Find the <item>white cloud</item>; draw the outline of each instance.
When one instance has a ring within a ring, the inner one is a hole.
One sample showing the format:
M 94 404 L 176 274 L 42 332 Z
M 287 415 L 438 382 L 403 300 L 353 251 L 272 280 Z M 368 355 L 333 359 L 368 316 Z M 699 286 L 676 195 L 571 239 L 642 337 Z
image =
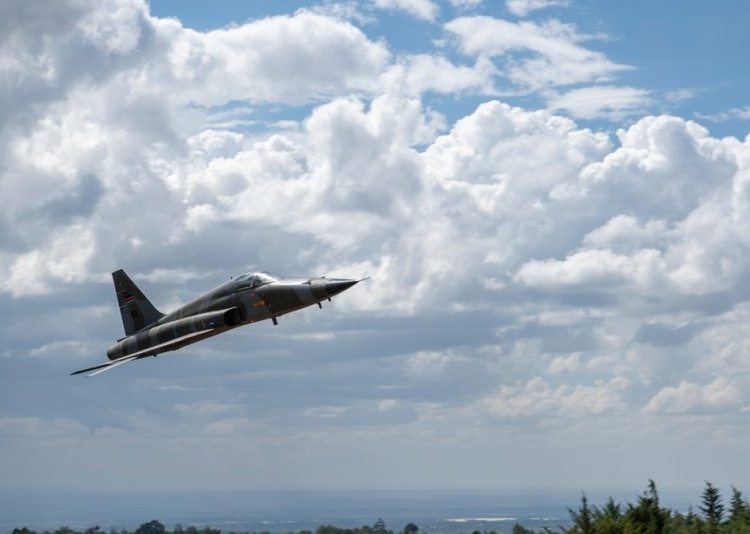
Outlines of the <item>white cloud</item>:
M 529 90 L 583 83 L 602 82 L 610 80 L 618 73 L 631 67 L 612 62 L 603 54 L 585 48 L 576 43 L 590 39 L 590 36 L 579 34 L 574 26 L 552 19 L 540 24 L 528 21 L 516 23 L 482 16 L 458 18 L 445 25 L 446 30 L 458 38 L 460 49 L 466 54 L 504 59 L 503 73 L 515 84 Z
M 649 220 L 645 225 L 641 225 L 635 217 L 629 215 L 621 214 L 614 217 L 603 225 L 595 229 L 585 236 L 583 240 L 584 246 L 597 249 L 606 249 L 614 251 L 633 251 L 641 247 L 658 248 L 662 245 L 662 241 L 668 233 L 669 229 L 665 220 Z
M 750 106 L 739 108 L 732 108 L 727 111 L 709 114 L 701 113 L 695 113 L 696 118 L 718 123 L 736 119 L 745 120 L 750 119 Z
M 434 21 L 438 15 L 440 10 L 438 5 L 431 0 L 373 0 L 374 5 L 378 8 L 382 9 L 401 10 L 405 11 L 415 17 L 427 21 Z
M 459 9 L 466 9 L 473 8 L 481 4 L 483 0 L 449 0 L 451 5 Z
M 100 348 L 93 343 L 89 343 L 73 340 L 67 340 L 65 341 L 56 341 L 48 343 L 33 349 L 29 353 L 30 357 L 47 358 L 52 357 L 56 358 L 74 356 L 78 357 L 85 356 L 87 357 L 93 353 L 99 352 Z
M 647 108 L 651 101 L 648 91 L 631 87 L 601 86 L 595 86 L 579 89 L 575 89 L 561 95 L 557 95 L 547 98 L 548 105 L 554 110 L 567 110 L 573 117 L 585 119 L 607 118 L 614 120 L 618 120 L 630 115 L 641 114 Z
M 628 283 L 643 283 L 649 288 L 664 282 L 656 274 L 662 270 L 659 251 L 646 249 L 639 251 L 633 256 L 616 255 L 607 250 L 589 250 L 576 253 L 562 261 L 556 260 L 535 260 L 525 263 L 519 270 L 515 278 L 519 282 L 531 286 L 551 289 L 556 287 L 583 286 L 591 288 L 604 286 L 613 288 Z
M 271 17 L 239 26 L 203 34 L 180 28 L 165 22 L 158 22 L 159 35 L 171 41 L 163 71 L 153 71 L 154 81 L 183 86 L 186 90 L 175 96 L 183 102 L 209 106 L 222 104 L 232 100 L 242 100 L 299 103 L 309 99 L 351 91 L 374 89 L 373 81 L 389 59 L 388 53 L 382 45 L 371 41 L 357 28 L 348 22 L 307 11 L 299 11 L 293 16 Z M 218 76 L 223 83 L 215 83 Z
M 576 385 L 563 385 L 553 388 L 539 377 L 534 377 L 526 383 L 515 386 L 503 386 L 495 393 L 482 400 L 482 405 L 493 415 L 512 418 L 542 416 L 580 417 L 588 415 L 598 415 L 622 409 L 625 405 L 622 394 L 629 384 L 625 379 L 613 379 L 608 382 L 600 382 L 592 386 Z
M 548 431 L 556 424 L 571 425 L 588 437 L 608 425 L 605 414 L 617 414 L 617 433 L 600 432 L 601 448 L 633 446 L 623 465 L 640 463 L 643 443 L 652 443 L 670 414 L 691 416 L 725 410 L 738 420 L 746 413 L 748 313 L 746 275 L 750 259 L 750 147 L 747 140 L 718 139 L 694 122 L 671 116 L 638 117 L 615 134 L 582 127 L 551 109 L 531 110 L 482 97 L 510 83 L 511 91 L 543 89 L 550 105 L 580 117 L 631 113 L 655 95 L 613 83 L 589 89 L 627 68 L 582 45 L 591 38 L 558 21 L 512 23 L 488 17 L 459 18 L 445 26 L 472 61 L 461 64 L 447 51 L 397 56 L 340 15 L 303 11 L 204 33 L 149 15 L 142 1 L 111 3 L 64 2 L 0 4 L 0 77 L 0 117 L 0 305 L 7 320 L 0 326 L 7 397 L 0 425 L 7 436 L 44 435 L 46 424 L 67 439 L 71 467 L 114 453 L 101 443 L 114 433 L 119 450 L 157 457 L 166 474 L 184 477 L 184 459 L 208 458 L 201 473 L 214 478 L 229 457 L 240 466 L 282 476 L 291 456 L 332 484 L 359 476 L 383 482 L 367 462 L 341 462 L 342 472 L 328 479 L 326 469 L 342 449 L 378 434 L 389 447 L 388 461 L 407 466 L 399 478 L 433 472 L 428 464 L 448 458 L 477 458 L 473 473 L 489 484 L 557 452 L 554 444 L 534 456 L 518 444 L 564 441 L 573 449 L 581 442 Z M 108 273 L 121 266 L 146 283 L 155 303 L 185 302 L 242 269 L 264 269 L 290 275 L 374 276 L 319 310 L 291 315 L 277 327 L 260 324 L 213 339 L 175 359 L 150 359 L 123 371 L 125 378 L 81 384 L 54 379 L 73 369 L 70 358 L 93 357 L 122 332 Z M 113 465 L 81 482 L 93 485 L 103 476 L 136 487 L 149 472 L 130 455 L 132 472 Z M 514 418 L 514 428 L 486 423 L 490 417 Z M 747 421 L 731 421 L 729 434 L 744 435 Z M 14 387 L 19 375 L 38 381 L 33 388 Z M 225 480 L 246 485 L 247 473 L 231 472 Z M 106 414 L 90 409 L 91 399 L 111 405 Z M 703 417 L 691 435 L 715 428 Z M 514 465 L 486 471 L 498 456 Z M 23 417 L 17 406 L 37 411 L 46 417 Z M 552 465 L 540 483 L 564 472 Z M 87 425 L 66 418 L 74 408 Z M 379 450 L 356 449 L 377 461 Z M 30 468 L 9 481 L 30 480 Z M 54 404 L 43 391 L 68 400 Z
M 720 410 L 724 412 L 728 409 L 736 408 L 743 397 L 741 388 L 723 378 L 717 378 L 712 382 L 705 385 L 701 385 L 685 381 L 681 381 L 677 387 L 670 386 L 660 390 L 648 403 L 644 408 L 644 412 L 651 413 L 684 414 L 696 411 L 701 412 L 705 410 L 712 412 Z
M 423 54 L 404 57 L 382 77 L 383 83 L 388 89 L 416 96 L 424 93 L 431 92 L 446 94 L 476 93 L 483 94 L 495 94 L 499 92 L 494 86 L 494 80 L 497 70 L 493 63 L 485 58 L 478 58 L 474 66 L 457 65 L 440 56 Z
M 118 0 L 110 2 L 106 9 L 93 9 L 79 22 L 79 29 L 85 41 L 89 42 L 106 53 L 125 54 L 132 52 L 137 46 L 141 37 L 141 33 L 145 26 L 145 10 L 142 3 L 129 0 Z
M 321 406 L 317 407 L 309 408 L 304 411 L 304 416 L 326 419 L 337 418 L 343 415 L 346 411 L 346 407 L 342 406 Z
M 667 102 L 674 103 L 678 103 L 692 99 L 696 97 L 700 94 L 700 91 L 690 88 L 685 88 L 672 91 L 665 93 L 665 98 Z
M 416 353 L 409 355 L 406 365 L 407 371 L 420 376 L 442 374 L 451 364 L 462 361 L 465 358 L 450 351 L 445 352 L 421 351 Z
M 509 11 L 515 15 L 521 17 L 527 16 L 530 12 L 554 6 L 568 6 L 568 0 L 506 0 L 506 6 Z
M 38 295 L 51 293 L 58 290 L 57 285 L 61 283 L 81 282 L 90 279 L 89 263 L 95 252 L 96 243 L 90 230 L 78 224 L 61 229 L 45 250 L 34 250 L 17 256 L 9 267 L 7 276 L 0 285 L 0 289 L 10 293 L 15 297 L 27 295 Z
M 385 411 L 385 412 L 397 409 L 399 405 L 399 399 L 384 399 L 379 402 L 378 407 L 378 411 Z
M 243 406 L 239 404 L 223 403 L 212 401 L 200 401 L 200 402 L 181 404 L 174 404 L 174 410 L 188 417 L 197 416 L 213 416 L 231 413 L 235 413 L 242 410 Z
M 555 374 L 575 372 L 581 368 L 581 353 L 573 353 L 566 357 L 560 356 L 554 358 L 549 367 L 549 373 Z

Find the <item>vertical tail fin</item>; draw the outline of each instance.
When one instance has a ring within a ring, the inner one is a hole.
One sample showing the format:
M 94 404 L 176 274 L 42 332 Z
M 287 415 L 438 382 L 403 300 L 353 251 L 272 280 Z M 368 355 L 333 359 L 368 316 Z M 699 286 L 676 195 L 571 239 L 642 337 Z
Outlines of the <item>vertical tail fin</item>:
M 121 269 L 112 273 L 113 280 L 126 336 L 128 336 L 157 321 L 165 315 L 156 309 L 124 271 Z

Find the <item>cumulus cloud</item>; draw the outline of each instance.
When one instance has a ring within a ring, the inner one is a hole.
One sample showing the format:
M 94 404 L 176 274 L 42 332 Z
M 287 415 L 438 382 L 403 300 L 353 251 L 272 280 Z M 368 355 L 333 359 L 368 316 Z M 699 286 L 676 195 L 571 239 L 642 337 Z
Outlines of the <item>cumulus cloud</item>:
M 0 328 L 7 396 L 0 431 L 5 436 L 45 435 L 44 426 L 72 439 L 93 429 L 118 434 L 118 446 L 132 450 L 136 434 L 158 439 L 161 459 L 171 463 L 170 445 L 190 426 L 192 454 L 199 459 L 206 445 L 256 448 L 258 466 L 266 460 L 261 445 L 283 443 L 290 456 L 336 443 L 352 443 L 382 431 L 406 466 L 416 443 L 434 443 L 433 458 L 466 451 L 443 428 L 474 429 L 494 455 L 499 442 L 511 457 L 528 462 L 495 419 L 511 419 L 525 438 L 557 419 L 585 427 L 616 413 L 624 428 L 652 436 L 659 428 L 632 423 L 646 412 L 650 420 L 725 410 L 741 420 L 748 404 L 747 385 L 732 373 L 747 374 L 748 268 L 750 261 L 750 146 L 747 140 L 716 138 L 695 122 L 667 115 L 639 117 L 614 133 L 583 127 L 570 117 L 617 119 L 647 106 L 652 94 L 611 81 L 628 67 L 582 45 L 591 38 L 563 22 L 511 22 L 489 17 L 461 17 L 444 25 L 470 63 L 462 63 L 450 53 L 394 55 L 385 41 L 371 39 L 350 19 L 325 10 L 264 18 L 206 33 L 185 28 L 176 20 L 153 17 L 141 0 L 120 0 L 108 4 L 77 2 L 5 2 L 0 10 L 0 111 L 0 305 L 9 319 Z M 107 421 L 87 404 L 77 406 L 83 424 L 15 386 L 18 376 L 49 377 L 54 392 L 72 357 L 98 359 L 107 342 L 122 334 L 107 273 L 125 266 L 165 309 L 194 297 L 242 269 L 265 269 L 287 275 L 321 274 L 374 277 L 320 310 L 292 315 L 277 327 L 263 325 L 221 336 L 174 359 L 152 358 L 120 384 L 93 382 L 91 394 L 113 405 Z M 550 109 L 526 109 L 496 99 L 503 85 L 544 94 Z M 432 22 L 439 16 L 433 2 L 380 3 Z M 478 95 L 460 112 L 445 113 L 440 100 Z M 520 17 L 551 2 L 509 2 Z M 13 410 L 30 405 L 49 417 L 28 417 Z M 309 429 L 330 424 L 330 434 Z
M 0 133 L 5 138 L 1 192 L 4 199 L 4 227 L 13 228 L 9 236 L 14 247 L 27 250 L 22 254 L 4 254 L 0 261 L 11 275 L 3 279 L 3 288 L 16 295 L 48 292 L 53 289 L 46 276 L 65 281 L 84 279 L 83 269 L 92 262 L 95 243 L 105 239 L 117 220 L 119 232 L 130 244 L 117 240 L 123 251 L 148 242 L 143 233 L 150 231 L 127 216 L 134 201 L 161 215 L 148 223 L 171 231 L 162 240 L 179 239 L 181 201 L 189 202 L 188 213 L 208 215 L 201 200 L 213 188 L 223 196 L 235 192 L 245 180 L 224 170 L 220 161 L 214 161 L 216 183 L 198 186 L 180 175 L 191 172 L 180 164 L 188 154 L 209 163 L 212 158 L 239 151 L 237 134 L 199 129 L 205 115 L 192 105 L 210 106 L 238 99 L 253 101 L 300 102 L 328 93 L 372 88 L 389 55 L 382 45 L 371 42 L 350 23 L 308 12 L 260 20 L 243 26 L 202 34 L 181 27 L 177 21 L 150 18 L 142 3 L 122 1 L 115 10 L 96 4 L 84 16 L 75 4 L 58 5 L 60 19 L 71 18 L 66 28 L 21 16 L 17 25 L 36 24 L 47 35 L 41 43 L 66 42 L 71 50 L 91 55 L 86 71 L 52 44 L 43 49 L 16 29 L 11 40 L 5 40 L 3 58 L 40 57 L 49 64 L 47 77 L 21 77 L 21 84 L 5 84 L 4 125 Z M 46 93 L 47 109 L 26 99 L 40 90 Z M 51 235 L 46 224 L 64 224 Z M 82 218 L 102 223 L 83 227 Z M 314 65 L 323 56 L 326 64 Z M 31 246 L 46 240 L 44 247 Z
M 540 415 L 550 416 L 579 417 L 587 415 L 598 415 L 617 410 L 623 407 L 622 391 L 628 387 L 627 380 L 615 378 L 608 382 L 587 386 L 579 384 L 574 386 L 563 385 L 553 388 L 539 377 L 534 377 L 526 383 L 515 386 L 502 386 L 496 393 L 481 401 L 485 408 L 493 415 L 512 418 L 519 417 L 530 417 Z
M 722 411 L 737 405 L 743 397 L 740 390 L 737 386 L 723 378 L 718 378 L 712 382 L 704 385 L 683 381 L 678 385 L 664 388 L 655 395 L 644 408 L 645 413 L 686 413 L 696 411 Z
M 432 55 L 423 54 L 404 57 L 382 77 L 383 84 L 389 89 L 415 96 L 430 92 L 442 94 L 496 94 L 500 92 L 495 86 L 495 77 L 499 72 L 492 62 L 484 58 L 478 58 L 475 64 L 471 66 L 452 63 L 444 57 Z

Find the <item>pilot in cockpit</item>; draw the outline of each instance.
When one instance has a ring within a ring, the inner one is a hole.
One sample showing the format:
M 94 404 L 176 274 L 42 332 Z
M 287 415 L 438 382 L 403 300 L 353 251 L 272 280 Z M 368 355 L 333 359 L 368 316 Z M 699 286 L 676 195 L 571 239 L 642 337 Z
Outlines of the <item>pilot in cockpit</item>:
M 280 279 L 279 278 L 266 272 L 258 272 L 256 273 L 246 273 L 239 276 L 234 280 L 242 287 L 255 288 Z

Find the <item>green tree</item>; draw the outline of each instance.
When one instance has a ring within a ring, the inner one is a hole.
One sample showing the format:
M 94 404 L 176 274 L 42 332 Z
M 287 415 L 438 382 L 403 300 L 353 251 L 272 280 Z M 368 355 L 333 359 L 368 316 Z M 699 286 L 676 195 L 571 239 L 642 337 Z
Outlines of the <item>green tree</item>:
M 593 531 L 597 534 L 622 534 L 627 531 L 629 522 L 624 515 L 622 509 L 621 504 L 615 502 L 613 498 L 609 497 L 605 505 L 601 508 L 593 507 L 592 515 L 593 519 Z
M 338 527 L 330 525 L 320 525 L 316 530 L 315 534 L 344 534 L 344 530 Z
M 386 525 L 383 519 L 379 517 L 373 526 L 373 531 L 377 534 L 385 534 L 387 531 Z
M 572 529 L 563 529 L 564 532 L 571 534 L 592 534 L 592 512 L 588 504 L 588 500 L 584 492 L 582 493 L 581 504 L 577 510 L 568 509 L 569 514 L 574 526 Z
M 654 480 L 649 480 L 647 489 L 642 496 L 640 496 L 636 505 L 629 504 L 625 515 L 630 527 L 642 534 L 662 534 L 671 516 L 671 511 L 660 507 L 659 495 Z
M 750 522 L 750 504 L 743 497 L 740 491 L 732 485 L 732 497 L 730 502 L 729 519 L 730 522 L 741 522 L 745 523 Z
M 724 513 L 724 507 L 720 493 L 718 488 L 714 487 L 710 482 L 706 481 L 706 486 L 702 495 L 702 506 L 699 507 L 707 524 L 709 533 L 714 534 L 719 531 L 719 527 L 723 519 Z
M 669 534 L 702 534 L 702 520 L 690 509 L 686 515 L 676 512 L 673 513 L 666 529 L 664 530 Z
M 166 530 L 165 526 L 157 520 L 153 520 L 146 523 L 141 524 L 135 532 L 135 534 L 165 534 Z
M 403 534 L 417 534 L 419 530 L 419 527 L 415 524 L 410 522 L 405 526 L 403 530 Z
M 512 533 L 510 534 L 535 534 L 533 530 L 529 529 L 518 523 L 515 523 L 512 529 Z

